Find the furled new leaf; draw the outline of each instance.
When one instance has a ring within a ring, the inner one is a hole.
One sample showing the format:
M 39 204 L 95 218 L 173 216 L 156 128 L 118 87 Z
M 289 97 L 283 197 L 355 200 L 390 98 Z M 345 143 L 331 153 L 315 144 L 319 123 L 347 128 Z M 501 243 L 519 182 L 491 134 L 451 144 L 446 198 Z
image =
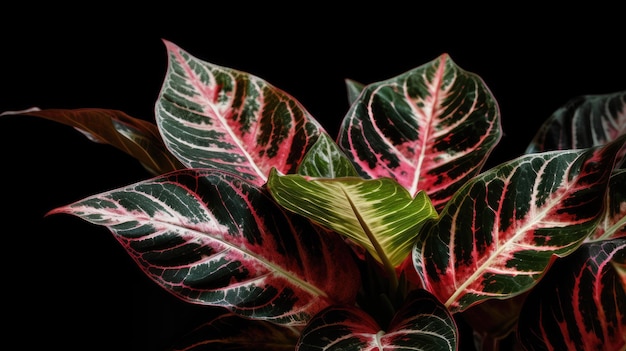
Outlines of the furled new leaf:
M 166 145 L 175 156 L 189 168 L 213 168 L 239 174 L 258 185 L 264 184 L 271 168 L 274 167 L 285 173 L 294 173 L 309 148 L 324 130 L 319 124 L 294 98 L 259 78 L 244 72 L 216 65 L 197 59 L 171 42 L 165 41 L 169 60 L 166 76 L 156 106 L 156 120 Z
M 129 116 L 123 112 L 115 110 L 91 108 L 73 109 L 48 109 L 42 110 L 35 108 L 24 111 L 6 112 L 1 115 L 25 115 L 38 117 L 58 122 L 73 127 L 92 141 L 99 143 L 107 143 L 134 157 L 153 175 L 158 175 L 171 171 L 185 168 L 166 148 L 155 124 L 150 122 Z
M 264 188 L 255 185 L 238 176 L 215 170 L 204 169 L 178 171 L 118 189 L 92 196 L 72 204 L 55 209 L 49 213 L 65 213 L 77 216 L 89 222 L 109 228 L 116 238 L 148 276 L 165 289 L 185 301 L 197 304 L 222 306 L 242 316 L 293 326 L 305 325 L 310 317 L 327 306 L 342 303 L 354 303 L 360 283 L 359 272 L 346 244 L 339 236 L 326 235 L 304 218 L 284 211 L 275 204 Z
M 271 322 L 247 319 L 230 312 L 222 312 L 193 330 L 177 341 L 175 345 L 167 350 L 174 351 L 213 351 L 218 350 L 241 351 L 293 351 L 301 333 L 293 327 L 280 326 Z
M 527 148 L 525 153 L 583 148 L 603 145 L 626 133 L 626 91 L 608 94 L 580 96 L 570 100 L 565 105 L 554 112 L 542 125 Z
M 457 190 L 472 177 L 478 174 L 501 135 L 500 115 L 496 101 L 480 77 L 458 67 L 446 53 L 435 60 L 393 78 L 365 86 L 355 102 L 351 106 L 341 125 L 338 142 L 355 164 L 362 177 L 369 178 L 389 177 L 395 179 L 413 195 L 422 190 L 426 192 L 437 210 L 441 209 Z
M 327 178 L 309 178 L 299 175 L 281 175 L 273 169 L 267 184 L 271 194 L 280 205 L 289 210 L 302 215 L 321 225 L 349 238 L 363 247 L 379 262 L 390 270 L 399 265 L 408 255 L 419 231 L 427 219 L 436 218 L 437 214 L 425 193 L 421 191 L 413 198 L 406 189 L 392 179 L 388 178 L 371 179 L 367 180 L 357 177 Z
M 357 307 L 352 306 L 330 307 L 315 316 L 303 331 L 297 346 L 296 351 L 334 351 L 423 350 L 457 350 L 458 337 L 456 324 L 451 314 L 438 300 L 425 290 L 419 289 L 411 293 L 386 330 L 379 326 L 373 318 Z
M 357 176 L 359 175 L 350 160 L 330 137 L 326 133 L 322 133 L 318 139 L 305 156 L 298 168 L 298 174 L 311 177 L 331 178 Z
M 626 349 L 626 278 L 616 267 L 626 265 L 626 238 L 616 239 L 583 244 L 577 251 L 567 257 L 557 260 L 545 277 L 529 294 L 519 317 L 518 338 L 526 350 L 595 350 L 618 351 Z
M 526 155 L 504 163 L 472 179 L 449 202 L 436 222 L 424 229 L 426 238 L 415 247 L 413 254 L 416 268 L 423 278 L 426 288 L 432 292 L 454 312 L 462 311 L 474 304 L 487 299 L 512 297 L 529 289 L 539 280 L 555 256 L 566 256 L 577 248 L 582 241 L 594 231 L 603 214 L 605 195 L 617 153 L 626 140 L 626 135 L 604 146 L 587 149 L 555 151 Z

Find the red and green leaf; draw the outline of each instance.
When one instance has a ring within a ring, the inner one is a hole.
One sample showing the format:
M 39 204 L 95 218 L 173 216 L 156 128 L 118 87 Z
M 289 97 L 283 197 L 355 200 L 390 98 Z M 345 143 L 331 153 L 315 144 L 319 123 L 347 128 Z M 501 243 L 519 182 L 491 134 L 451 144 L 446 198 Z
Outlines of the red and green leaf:
M 407 298 L 405 303 L 398 311 L 387 330 L 383 329 L 372 317 L 359 308 L 352 306 L 340 306 L 329 307 L 314 317 L 303 331 L 297 346 L 296 351 L 339 351 L 416 350 L 420 349 L 445 350 L 457 350 L 458 337 L 456 324 L 451 314 L 438 300 L 425 290 L 420 289 L 412 292 Z
M 424 286 L 454 312 L 462 311 L 481 301 L 494 298 L 503 299 L 517 295 L 529 289 L 539 281 L 555 256 L 566 256 L 575 250 L 595 229 L 604 213 L 605 196 L 616 155 L 626 140 L 626 135 L 604 146 L 587 149 L 555 151 L 526 155 L 500 165 L 474 178 L 464 186 L 446 206 L 437 221 L 427 224 L 425 239 L 415 245 L 413 254 L 415 266 L 424 281 Z
M 210 320 L 196 328 L 177 341 L 175 345 L 167 350 L 176 351 L 207 351 L 211 350 L 252 351 L 293 351 L 301 333 L 293 327 L 286 327 L 266 321 L 247 319 L 230 312 L 226 311 L 218 314 Z
M 352 160 L 363 178 L 374 178 L 389 177 L 395 179 L 413 195 L 421 190 L 425 190 L 436 209 L 440 210 L 458 189 L 471 178 L 479 173 L 487 158 L 501 137 L 500 115 L 496 101 L 480 77 L 458 67 L 446 53 L 432 61 L 391 79 L 364 86 L 345 117 L 340 129 L 338 143 Z M 350 99 L 355 98 L 356 93 L 350 90 Z M 362 88 L 357 86 L 352 90 Z
M 529 294 L 521 311 L 518 326 L 518 338 L 526 350 L 607 350 L 616 351 L 626 349 L 626 275 L 616 267 L 626 265 L 626 238 L 584 243 L 577 251 L 567 257 L 557 260 L 543 279 Z
M 612 173 L 609 183 L 609 189 L 606 195 L 605 213 L 601 221 L 593 235 L 588 238 L 589 241 L 596 240 L 602 240 L 620 237 L 626 237 L 626 169 L 617 169 Z
M 69 205 L 55 209 L 49 213 L 68 213 L 95 224 L 108 227 L 116 238 L 148 276 L 165 289 L 185 301 L 197 304 L 222 306 L 242 316 L 288 325 L 301 326 L 322 309 L 335 304 L 354 303 L 360 284 L 359 272 L 346 244 L 339 236 L 328 235 L 305 219 L 285 212 L 275 204 L 264 189 L 238 176 L 214 170 L 183 170 L 134 184 L 127 187 L 95 195 Z
M 626 133 L 626 91 L 608 94 L 580 96 L 570 100 L 562 107 L 557 110 L 544 122 L 526 150 L 527 153 L 557 150 L 584 148 L 603 145 Z
M 250 74 L 199 60 L 169 41 L 165 41 L 169 60 L 166 76 L 156 106 L 156 122 L 168 148 L 187 168 L 206 168 L 219 169 L 240 175 L 257 185 L 264 184 L 272 166 L 284 173 L 294 173 L 308 150 L 324 130 L 314 118 L 293 97 L 263 80 Z
M 185 168 L 166 148 L 155 124 L 147 121 L 129 116 L 123 112 L 115 110 L 91 108 L 73 109 L 48 109 L 42 110 L 34 108 L 24 111 L 6 112 L 1 115 L 25 115 L 38 117 L 61 123 L 75 128 L 93 142 L 109 144 L 135 158 L 153 175 L 157 175 Z

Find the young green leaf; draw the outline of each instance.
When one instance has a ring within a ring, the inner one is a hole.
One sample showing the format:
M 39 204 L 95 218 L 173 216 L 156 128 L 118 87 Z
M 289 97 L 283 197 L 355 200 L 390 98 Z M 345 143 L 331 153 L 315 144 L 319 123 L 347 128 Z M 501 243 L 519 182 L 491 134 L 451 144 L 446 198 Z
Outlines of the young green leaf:
M 325 178 L 331 178 L 357 176 L 359 175 L 349 159 L 332 139 L 326 133 L 322 133 L 316 142 L 309 151 L 298 168 L 298 173 L 305 176 Z
M 280 205 L 289 210 L 304 216 L 321 225 L 349 238 L 363 247 L 379 262 L 389 268 L 397 267 L 408 255 L 420 229 L 426 220 L 437 218 L 437 213 L 424 192 L 420 192 L 413 198 L 406 189 L 390 178 L 383 178 L 366 180 L 358 177 L 328 178 L 309 178 L 299 175 L 280 175 L 277 170 L 272 170 L 267 184 L 271 194 Z

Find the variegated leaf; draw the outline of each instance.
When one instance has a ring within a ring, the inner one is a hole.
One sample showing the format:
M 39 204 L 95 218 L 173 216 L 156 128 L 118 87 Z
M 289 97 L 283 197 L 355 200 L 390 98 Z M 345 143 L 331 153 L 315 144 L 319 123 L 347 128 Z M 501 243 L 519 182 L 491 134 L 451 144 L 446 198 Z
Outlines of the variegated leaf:
M 626 238 L 610 240 L 583 244 L 577 251 L 567 257 L 557 260 L 545 277 L 529 294 L 520 315 L 518 325 L 518 338 L 527 350 L 596 350 L 617 351 L 626 350 L 626 282 L 614 265 L 623 266 L 626 262 Z
M 69 205 L 55 209 L 50 213 L 68 213 L 95 224 L 108 227 L 130 255 L 151 279 L 176 296 L 189 303 L 223 306 L 240 315 L 287 325 L 300 326 L 306 324 L 309 318 L 327 306 L 342 303 L 354 303 L 360 283 L 359 272 L 346 244 L 338 235 L 326 235 L 304 218 L 284 211 L 274 202 L 264 189 L 237 176 L 228 173 L 205 169 L 179 171 L 90 197 Z
M 307 153 L 298 168 L 298 174 L 313 177 L 334 178 L 341 177 L 358 176 L 357 172 L 350 160 L 330 137 L 324 132 L 312 147 Z
M 585 148 L 602 145 L 626 133 L 626 91 L 608 94 L 580 96 L 570 100 L 565 105 L 554 112 L 542 125 L 527 148 L 525 153 L 539 152 L 553 150 L 559 150 Z
M 609 183 L 609 189 L 606 198 L 605 212 L 602 220 L 594 233 L 588 240 L 602 240 L 620 237 L 626 237 L 626 169 L 617 169 L 612 173 Z
M 425 192 L 420 192 L 413 198 L 406 189 L 390 178 L 371 179 L 367 180 L 358 177 L 328 178 L 309 178 L 299 175 L 279 175 L 277 171 L 273 170 L 267 183 L 270 193 L 279 204 L 289 210 L 302 215 L 321 225 L 347 237 L 364 248 L 381 264 L 391 270 L 400 264 L 409 254 L 419 230 L 427 219 L 434 219 L 437 215 Z
M 386 331 L 368 314 L 354 306 L 330 307 L 313 318 L 303 331 L 297 346 L 296 351 L 373 351 L 384 350 L 388 351 L 399 350 L 457 350 L 458 338 L 456 324 L 452 316 L 441 303 L 427 291 L 420 289 L 412 292 L 407 298 L 406 302 L 397 313 Z
M 294 173 L 307 151 L 324 130 L 319 124 L 293 97 L 251 74 L 199 60 L 171 42 L 164 40 L 169 58 L 167 73 L 156 106 L 156 121 L 166 145 L 175 156 L 189 168 L 214 168 L 238 174 L 258 185 L 263 185 L 272 166 L 285 173 Z
M 496 101 L 480 77 L 458 67 L 446 53 L 432 61 L 391 79 L 367 85 L 352 105 L 340 128 L 338 143 L 353 161 L 362 177 L 369 178 L 391 177 L 395 179 L 413 195 L 421 190 L 425 190 L 436 209 L 440 210 L 456 191 L 468 180 L 479 173 L 487 158 L 501 137 L 500 115 Z
M 231 312 L 222 312 L 185 335 L 180 339 L 176 341 L 175 345 L 167 350 L 174 351 L 211 351 L 218 350 L 241 351 L 293 351 L 300 335 L 300 331 L 292 327 L 281 326 L 267 321 L 262 321 L 243 318 Z
M 453 312 L 462 311 L 474 304 L 487 299 L 512 297 L 529 289 L 541 278 L 554 256 L 566 256 L 577 248 L 584 239 L 594 231 L 603 214 L 604 198 L 616 155 L 626 140 L 626 135 L 602 147 L 587 149 L 555 151 L 526 155 L 502 164 L 476 177 L 466 184 L 445 207 L 438 220 L 425 229 L 425 240 L 415 247 L 413 254 L 416 269 L 421 273 L 426 288 L 437 296 Z
M 123 112 L 115 110 L 90 108 L 74 109 L 50 109 L 42 110 L 35 108 L 23 111 L 5 112 L 1 115 L 25 115 L 38 117 L 58 122 L 73 127 L 84 135 L 90 140 L 97 143 L 107 143 L 135 158 L 143 165 L 145 169 L 153 175 L 158 175 L 185 167 L 167 150 L 160 136 L 156 124 L 129 116 Z

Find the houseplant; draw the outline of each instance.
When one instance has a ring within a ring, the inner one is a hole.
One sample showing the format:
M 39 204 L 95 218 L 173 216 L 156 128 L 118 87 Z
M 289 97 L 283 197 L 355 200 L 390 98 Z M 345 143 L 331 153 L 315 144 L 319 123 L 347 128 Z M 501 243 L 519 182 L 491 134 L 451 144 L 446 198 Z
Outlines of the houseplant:
M 500 117 L 496 101 L 480 77 L 459 68 L 446 53 L 428 63 L 387 80 L 366 85 L 350 80 L 345 81 L 351 106 L 335 139 L 298 102 L 286 93 L 255 76 L 199 60 L 170 41 L 165 41 L 169 59 L 168 69 L 155 110 L 156 124 L 132 118 L 120 111 L 90 109 L 25 111 L 20 114 L 43 117 L 76 127 L 95 141 L 108 143 L 137 158 L 155 178 L 93 196 L 53 210 L 49 214 L 67 213 L 109 228 L 142 270 L 160 286 L 186 302 L 216 306 L 215 315 L 207 316 L 207 322 L 185 336 L 173 349 L 300 349 L 375 349 L 374 343 L 400 349 L 402 345 L 463 350 L 473 346 L 459 336 L 458 324 L 471 325 L 479 349 L 563 347 L 623 349 L 625 322 L 625 210 L 623 161 L 625 93 L 578 97 L 551 116 L 523 155 L 486 170 L 482 168 L 501 137 Z

